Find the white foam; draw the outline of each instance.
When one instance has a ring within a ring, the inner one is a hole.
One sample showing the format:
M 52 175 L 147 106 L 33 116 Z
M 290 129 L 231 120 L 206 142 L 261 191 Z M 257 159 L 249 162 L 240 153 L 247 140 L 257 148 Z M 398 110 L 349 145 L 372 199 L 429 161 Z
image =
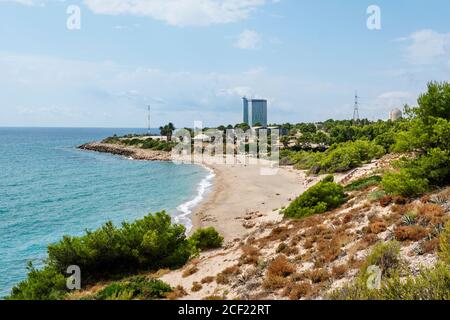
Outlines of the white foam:
M 205 195 L 213 184 L 212 183 L 213 178 L 214 180 L 215 175 L 214 171 L 208 167 L 204 166 L 204 168 L 208 170 L 209 174 L 200 182 L 197 188 L 197 194 L 195 198 L 182 204 L 177 207 L 177 210 L 181 213 L 174 217 L 175 223 L 181 223 L 186 226 L 187 233 L 192 229 L 192 222 L 190 217 L 194 208 L 203 200 Z

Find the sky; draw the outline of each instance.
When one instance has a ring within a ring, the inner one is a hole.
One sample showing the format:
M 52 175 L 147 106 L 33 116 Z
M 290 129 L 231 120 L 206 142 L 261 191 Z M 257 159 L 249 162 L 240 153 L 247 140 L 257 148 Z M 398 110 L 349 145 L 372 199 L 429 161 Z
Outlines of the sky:
M 450 1 L 444 0 L 215 0 L 0 0 L 0 126 L 75 127 L 147 127 L 147 105 L 151 105 L 151 123 L 154 128 L 171 121 L 178 127 L 193 127 L 195 121 L 202 121 L 205 127 L 242 123 L 242 96 L 268 99 L 269 123 L 292 123 L 352 118 L 355 90 L 360 97 L 360 116 L 371 120 L 386 119 L 390 110 L 407 104 L 414 105 L 419 94 L 425 91 L 427 82 L 448 80 L 450 76 Z

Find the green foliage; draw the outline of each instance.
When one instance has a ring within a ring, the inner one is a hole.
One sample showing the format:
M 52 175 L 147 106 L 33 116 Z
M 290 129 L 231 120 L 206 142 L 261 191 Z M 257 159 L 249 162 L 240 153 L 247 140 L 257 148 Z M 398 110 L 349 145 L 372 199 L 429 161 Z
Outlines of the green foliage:
M 175 127 L 173 123 L 169 123 L 169 124 L 160 127 L 160 134 L 167 137 L 167 140 L 170 141 L 174 131 L 175 131 Z
M 171 217 L 164 212 L 153 214 L 131 223 L 123 223 L 121 228 L 117 228 L 110 222 L 94 232 L 87 232 L 85 236 L 79 237 L 72 237 L 66 236 L 58 243 L 48 247 L 49 263 L 62 272 L 70 265 L 78 265 L 83 272 L 85 278 L 97 278 L 103 276 L 107 273 L 114 273 L 157 268 L 182 266 L 195 252 L 195 246 L 186 239 L 184 226 L 171 224 Z
M 87 232 L 83 237 L 72 237 L 66 236 L 59 242 L 48 247 L 48 258 L 43 269 L 37 270 L 30 266 L 30 272 L 27 279 L 19 284 L 12 290 L 10 299 L 43 299 L 48 300 L 62 298 L 66 292 L 66 282 L 64 273 L 68 266 L 73 265 L 79 266 L 82 272 L 84 284 L 100 279 L 105 279 L 126 273 L 163 268 L 176 268 L 182 266 L 192 257 L 199 253 L 194 241 L 186 238 L 184 226 L 171 223 L 171 217 L 164 212 L 153 214 L 131 223 L 123 223 L 121 228 L 117 228 L 110 222 L 94 232 Z M 126 294 L 125 289 L 117 294 L 123 298 Z M 157 284 L 150 282 L 153 292 Z M 138 290 L 134 286 L 133 297 L 137 294 Z M 139 286 L 144 284 L 137 280 L 131 283 L 139 282 Z M 145 293 L 139 291 L 141 296 Z
M 440 238 L 440 257 L 443 262 L 444 263 L 448 266 L 450 266 L 450 223 L 447 223 L 443 232 L 441 233 Z
M 322 172 L 332 173 L 337 172 L 344 172 L 357 167 L 370 160 L 381 157 L 385 154 L 384 148 L 371 142 L 362 140 L 359 140 L 354 142 L 348 142 L 333 146 L 325 152 L 323 158 L 319 164 Z
M 369 194 L 367 198 L 368 198 L 369 201 L 373 202 L 381 200 L 382 198 L 386 196 L 386 195 L 385 191 L 378 189 Z
M 116 136 L 111 136 L 113 137 L 104 138 L 106 139 L 102 140 L 102 143 L 111 144 L 116 144 L 120 142 L 120 139 Z
M 439 262 L 433 269 L 420 271 L 419 275 L 403 279 L 397 274 L 383 281 L 380 289 L 369 289 L 367 285 L 364 281 L 359 280 L 352 284 L 343 288 L 333 292 L 329 298 L 333 300 L 392 300 L 396 301 L 407 300 L 415 301 L 420 300 L 450 300 L 450 270 L 449 266 Z
M 405 171 L 401 171 L 397 173 L 387 173 L 383 176 L 382 185 L 384 190 L 389 194 L 397 196 L 403 196 L 410 197 L 422 194 L 427 190 L 429 186 L 428 181 L 426 178 L 415 177 L 415 176 Z
M 423 94 L 419 97 L 418 102 L 420 107 L 413 110 L 417 115 L 417 116 L 427 121 L 429 117 L 443 118 L 444 119 L 450 120 L 450 84 L 446 82 L 438 83 L 440 82 L 430 82 L 428 85 L 428 89 L 427 93 Z
M 208 227 L 210 228 L 201 229 L 197 230 L 190 238 L 198 249 L 203 250 L 218 248 L 222 246 L 224 238 L 221 236 L 219 234 L 213 227 Z
M 63 298 L 67 291 L 65 278 L 55 267 L 47 266 L 40 270 L 35 269 L 31 263 L 29 263 L 28 268 L 29 271 L 27 279 L 21 282 L 12 289 L 11 294 L 7 299 L 12 300 L 58 300 Z
M 400 277 L 399 269 L 400 264 L 398 259 L 399 247 L 395 242 L 377 245 L 367 259 L 358 278 L 352 283 L 331 293 L 329 298 L 336 300 L 450 300 L 450 223 L 448 223 L 440 239 L 440 260 L 432 269 L 422 269 L 417 276 Z M 367 281 L 368 278 L 366 272 L 369 265 L 377 265 L 383 269 L 383 276 L 380 288 L 369 288 Z
M 376 244 L 373 248 L 371 252 L 366 259 L 365 263 L 362 268 L 362 275 L 365 280 L 366 278 L 366 271 L 369 266 L 378 266 L 382 271 L 384 275 L 389 275 L 399 267 L 400 263 L 400 256 L 399 258 L 400 250 L 400 244 L 394 240 L 389 242 L 381 243 Z
M 413 159 L 397 163 L 399 170 L 395 173 L 389 173 L 383 179 L 383 186 L 387 192 L 395 195 L 410 196 L 415 196 L 423 193 L 431 188 L 446 185 L 450 179 L 450 85 L 447 83 L 439 83 L 433 82 L 428 85 L 428 92 L 420 96 L 418 101 L 419 107 L 410 109 L 416 117 L 411 120 L 406 128 L 398 133 L 396 138 L 396 142 L 392 150 L 398 152 L 416 152 L 417 156 Z
M 296 169 L 309 170 L 314 174 L 321 173 L 329 173 L 344 172 L 355 168 L 373 159 L 381 157 L 385 154 L 385 149 L 381 146 L 369 141 L 361 140 L 357 140 L 333 145 L 324 152 L 311 152 L 303 151 L 292 153 L 292 152 L 288 155 L 292 163 L 294 163 Z
M 371 186 L 373 186 L 377 185 L 381 182 L 382 178 L 381 176 L 375 175 L 376 176 L 365 177 L 357 180 L 346 186 L 345 186 L 344 190 L 347 192 L 365 189 Z
M 172 291 L 172 288 L 167 284 L 162 281 L 154 279 L 148 279 L 143 276 L 137 276 L 121 282 L 115 282 L 109 285 L 95 295 L 92 299 L 99 300 L 151 300 L 164 298 L 166 294 Z
M 331 210 L 340 206 L 346 199 L 343 188 L 342 186 L 331 181 L 328 176 L 325 180 L 320 182 L 306 191 L 302 195 L 292 202 L 288 208 L 283 211 L 285 217 L 290 218 L 301 218 Z

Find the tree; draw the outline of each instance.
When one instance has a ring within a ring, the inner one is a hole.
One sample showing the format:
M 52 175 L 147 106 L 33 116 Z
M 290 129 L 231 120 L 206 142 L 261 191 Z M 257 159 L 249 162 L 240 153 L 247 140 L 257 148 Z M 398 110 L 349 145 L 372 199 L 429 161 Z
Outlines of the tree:
M 159 128 L 160 130 L 160 134 L 167 137 L 167 141 L 171 141 L 172 136 L 175 129 L 175 128 L 174 124 L 170 122 L 170 123 L 164 126 Z
M 430 82 L 428 85 L 428 89 L 427 93 L 421 95 L 418 100 L 419 107 L 414 109 L 413 108 L 414 113 L 426 123 L 428 123 L 430 117 L 442 118 L 446 119 L 450 119 L 450 83 L 446 82 Z

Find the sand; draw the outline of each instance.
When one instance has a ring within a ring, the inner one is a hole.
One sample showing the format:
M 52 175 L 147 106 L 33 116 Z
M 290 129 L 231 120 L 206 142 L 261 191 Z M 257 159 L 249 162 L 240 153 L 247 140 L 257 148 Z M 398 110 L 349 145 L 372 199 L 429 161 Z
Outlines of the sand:
M 301 194 L 312 185 L 317 182 L 317 178 L 307 178 L 304 172 L 284 167 L 279 169 L 275 175 L 261 175 L 260 167 L 256 166 L 231 165 L 208 165 L 215 173 L 212 189 L 204 201 L 194 210 L 192 218 L 193 230 L 211 226 L 215 227 L 228 241 L 243 237 L 251 227 L 250 221 L 245 228 L 245 217 L 251 214 L 258 215 L 268 215 L 290 204 L 290 202 Z
M 274 175 L 263 175 L 261 170 L 267 169 L 267 166 L 263 167 L 254 164 L 250 165 L 210 164 L 204 163 L 204 158 L 199 158 L 203 161 L 196 159 L 197 163 L 208 167 L 214 171 L 215 175 L 213 186 L 202 203 L 194 209 L 192 216 L 192 232 L 198 229 L 211 226 L 217 229 L 224 237 L 228 241 L 244 237 L 253 226 L 251 221 L 245 219 L 251 215 L 259 217 L 265 216 L 271 220 L 277 219 L 279 215 L 278 210 L 286 206 L 312 185 L 317 182 L 319 178 L 310 178 L 306 176 L 305 172 L 296 170 L 290 167 L 280 167 Z M 130 158 L 142 160 L 154 160 L 171 161 L 171 153 L 165 152 L 95 142 L 79 146 L 82 149 L 122 155 Z M 241 161 L 236 158 L 236 162 Z

